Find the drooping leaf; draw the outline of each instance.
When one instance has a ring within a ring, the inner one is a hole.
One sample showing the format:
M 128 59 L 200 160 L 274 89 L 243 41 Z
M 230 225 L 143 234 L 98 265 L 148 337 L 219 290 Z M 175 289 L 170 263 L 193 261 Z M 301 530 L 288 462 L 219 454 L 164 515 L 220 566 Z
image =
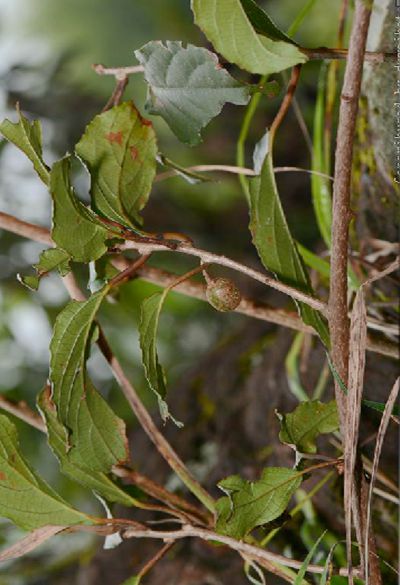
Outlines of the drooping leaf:
M 250 228 L 254 244 L 264 266 L 273 273 L 279 280 L 304 292 L 312 295 L 313 291 L 306 270 L 290 232 L 277 190 L 273 167 L 272 157 L 269 152 L 265 158 L 260 175 L 250 179 Z M 314 327 L 325 345 L 329 347 L 329 337 L 327 325 L 319 313 L 303 303 L 297 303 L 301 317 L 305 323 Z
M 98 259 L 107 251 L 106 241 L 109 236 L 106 228 L 102 226 L 100 222 L 92 211 L 77 199 L 70 182 L 70 160 L 68 156 L 54 164 L 51 171 L 50 188 L 53 201 L 53 214 L 52 237 L 56 244 L 70 255 L 76 262 L 87 262 Z
M 316 440 L 319 435 L 333 432 L 339 429 L 339 422 L 336 401 L 333 400 L 328 403 L 322 403 L 317 400 L 301 402 L 292 413 L 279 415 L 281 427 L 279 435 L 281 442 L 293 446 L 301 453 L 316 453 L 317 449 Z
M 275 24 L 266 12 L 253 0 L 240 0 L 241 5 L 253 27 L 258 34 L 263 35 L 271 39 L 281 41 L 285 41 L 292 44 L 296 44 L 293 40 L 280 29 Z
M 42 181 L 47 185 L 49 184 L 49 169 L 45 163 L 42 156 L 42 135 L 40 122 L 36 120 L 32 122 L 25 118 L 17 106 L 19 120 L 16 124 L 6 119 L 0 124 L 0 133 L 10 142 L 16 145 L 29 159 L 32 163 L 35 170 Z
M 68 431 L 57 418 L 57 409 L 52 399 L 49 387 L 45 387 L 38 397 L 38 406 L 46 423 L 49 444 L 60 463 L 61 471 L 73 480 L 94 491 L 109 501 L 121 503 L 126 506 L 132 506 L 135 502 L 131 497 L 117 486 L 104 472 L 93 470 L 87 462 L 81 455 L 81 451 L 78 451 L 73 459 L 69 455 L 70 447 Z
M 170 417 L 179 427 L 181 424 L 173 418 L 169 412 L 168 405 L 164 399 L 166 395 L 166 381 L 165 374 L 158 358 L 156 341 L 157 335 L 158 324 L 162 307 L 167 295 L 170 290 L 166 288 L 162 292 L 158 292 L 145 299 L 141 307 L 141 312 L 139 328 L 139 337 L 142 354 L 142 358 L 146 379 L 151 389 L 155 394 L 157 398 L 162 419 L 164 422 Z
M 17 275 L 20 282 L 32 290 L 37 290 L 39 285 L 40 279 L 56 268 L 61 276 L 65 276 L 70 270 L 70 265 L 69 265 L 71 258 L 68 252 L 59 248 L 51 248 L 43 251 L 40 255 L 38 263 L 33 266 L 36 271 L 36 275 L 31 276 Z
M 292 496 L 301 483 L 302 477 L 297 471 L 286 468 L 273 467 L 264 469 L 260 480 L 253 482 L 245 480 L 238 476 L 231 476 L 222 481 L 218 485 L 228 496 L 219 499 L 216 504 L 218 516 L 217 523 L 217 532 L 241 539 L 256 527 L 268 523 L 280 516 L 285 510 Z
M 42 479 L 36 473 L 23 458 L 20 452 L 16 427 L 6 416 L 0 415 L 0 516 L 7 518 L 22 529 L 30 530 L 47 525 L 71 526 L 77 524 L 91 524 L 95 522 L 90 517 L 72 508 Z
M 50 379 L 52 386 L 52 399 L 57 411 L 57 418 L 68 434 L 68 457 L 70 462 L 79 466 L 84 462 L 87 469 L 108 473 L 113 465 L 124 463 L 128 457 L 124 422 L 118 418 L 94 387 L 86 372 L 85 363 L 93 330 L 93 322 L 100 305 L 108 291 L 108 286 L 104 288 L 84 302 L 71 301 L 57 317 L 51 344 Z
M 227 71 L 220 66 L 216 55 L 206 49 L 190 45 L 183 47 L 181 42 L 175 41 L 157 42 L 151 41 L 135 52 L 135 56 L 144 67 L 145 78 L 149 85 L 149 96 L 146 106 L 148 112 L 161 116 L 180 140 L 191 145 L 196 145 L 201 139 L 199 131 L 221 112 L 223 105 L 228 102 L 238 105 L 245 105 L 249 100 L 249 90 L 231 77 Z
M 192 0 L 192 9 L 196 23 L 212 43 L 218 53 L 222 54 L 227 60 L 252 73 L 267 75 L 279 72 L 300 63 L 307 62 L 307 56 L 292 43 L 281 40 L 274 40 L 280 33 L 267 16 L 260 18 L 260 11 L 250 7 L 250 3 L 239 0 Z M 263 34 L 258 34 L 257 29 L 262 29 Z
M 92 206 L 95 211 L 109 219 L 128 226 L 136 225 L 142 223 L 139 213 L 147 203 L 155 173 L 157 148 L 155 135 L 151 122 L 142 118 L 132 102 L 125 102 L 97 116 L 90 122 L 75 149 L 77 154 L 87 167 L 91 177 L 91 190 Z

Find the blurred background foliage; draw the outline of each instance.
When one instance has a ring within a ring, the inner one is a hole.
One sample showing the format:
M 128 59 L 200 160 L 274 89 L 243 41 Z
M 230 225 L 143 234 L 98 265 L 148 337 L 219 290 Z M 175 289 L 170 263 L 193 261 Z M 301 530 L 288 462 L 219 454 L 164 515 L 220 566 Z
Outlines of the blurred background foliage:
M 42 122 L 45 158 L 49 163 L 71 150 L 92 117 L 101 110 L 113 88 L 114 79 L 96 75 L 90 66 L 94 63 L 116 66 L 135 64 L 133 51 L 151 39 L 178 39 L 196 44 L 205 44 L 204 38 L 194 26 L 188 0 L 0 0 L 0 116 L 15 120 L 15 104 L 18 100 L 24 113 Z M 67 300 L 67 295 L 58 277 L 53 275 L 43 280 L 37 293 L 27 291 L 16 281 L 16 273 L 28 273 L 43 247 L 5 232 L 0 232 L 1 315 L 0 320 L 0 391 L 13 399 L 24 399 L 33 407 L 36 395 L 46 381 L 48 365 L 48 346 L 55 317 Z M 181 231 L 191 236 L 199 246 L 227 254 L 249 265 L 258 266 L 258 260 L 250 242 L 247 207 L 236 177 L 226 176 L 215 182 L 191 185 L 179 178 L 172 178 L 155 186 L 150 203 L 144 213 L 146 229 L 150 231 Z M 220 315 L 204 303 L 171 293 L 163 312 L 159 334 L 160 355 L 168 373 L 170 392 L 200 355 L 239 331 L 246 318 L 238 315 Z M 24 220 L 50 226 L 51 208 L 49 195 L 34 174 L 29 162 L 11 145 L 0 142 L 0 209 Z M 116 304 L 105 305 L 101 317 L 113 347 L 148 404 L 152 401 L 143 379 L 137 336 L 138 313 L 141 300 L 156 289 L 152 285 L 137 281 L 124 287 Z M 161 152 L 181 164 L 234 164 L 236 142 L 244 109 L 227 106 L 221 115 L 204 131 L 204 143 L 192 150 L 180 144 L 161 120 L 154 118 Z M 18 422 L 23 450 L 39 471 L 70 501 L 85 510 L 102 512 L 93 497 L 58 473 L 58 467 L 41 434 Z M 282 174 L 277 178 L 295 238 L 315 249 L 320 243 L 312 212 L 309 176 L 298 174 Z M 295 37 L 298 42 L 309 47 L 335 44 L 340 0 L 317 0 Z M 309 151 L 294 116 L 290 113 L 279 133 L 275 164 L 310 167 Z M 131 426 L 135 423 L 101 356 L 94 350 L 88 366 L 95 382 L 117 411 Z M 88 537 L 75 535 L 69 539 L 54 539 L 48 547 L 49 561 L 46 570 L 50 572 L 75 556 L 85 563 L 85 550 L 90 554 L 93 541 Z M 39 584 L 41 567 L 33 556 L 0 569 L 0 585 Z M 304 67 L 297 97 L 308 127 L 311 132 L 319 65 L 311 62 Z M 251 150 L 273 118 L 282 96 L 272 100 L 263 97 L 249 134 L 247 163 L 251 165 Z M 262 3 L 285 31 L 307 0 L 270 0 Z M 193 266 L 193 262 L 172 254 L 152 259 L 153 264 L 180 273 Z M 146 90 L 140 74 L 131 78 L 126 94 L 143 110 Z M 9 543 L 18 537 L 18 531 L 3 521 L 0 540 Z M 74 179 L 80 195 L 86 199 L 87 176 L 78 170 Z M 254 287 L 251 293 L 266 301 L 265 290 Z M 243 292 L 250 292 L 250 283 L 237 278 Z M 80 270 L 80 281 L 86 286 L 88 274 Z

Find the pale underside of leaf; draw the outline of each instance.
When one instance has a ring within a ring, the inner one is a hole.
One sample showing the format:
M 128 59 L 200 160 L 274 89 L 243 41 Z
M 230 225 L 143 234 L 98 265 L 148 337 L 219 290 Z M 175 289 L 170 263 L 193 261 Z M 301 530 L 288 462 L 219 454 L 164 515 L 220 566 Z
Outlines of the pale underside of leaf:
M 217 485 L 229 495 L 218 500 L 217 505 L 218 518 L 217 525 L 218 532 L 237 538 L 242 538 L 255 527 L 265 524 L 279 517 L 285 510 L 295 490 L 300 486 L 302 479 L 297 471 L 284 468 L 270 468 L 264 469 L 261 479 L 255 482 L 246 481 L 238 476 L 232 476 L 222 481 Z
M 231 77 L 227 71 L 220 66 L 216 55 L 206 49 L 190 45 L 183 47 L 181 42 L 166 40 L 165 44 L 158 42 L 150 42 L 134 53 L 144 68 L 145 78 L 149 85 L 149 99 L 145 107 L 150 113 L 162 116 L 179 139 L 191 145 L 197 144 L 200 140 L 200 130 L 221 112 L 223 105 L 228 102 L 238 105 L 246 105 L 249 99 L 249 90 Z
M 58 419 L 69 433 L 68 442 L 70 449 L 68 453 L 71 462 L 79 465 L 84 461 L 87 468 L 97 471 L 108 473 L 113 465 L 125 462 L 128 456 L 124 423 L 114 413 L 95 389 L 86 372 L 85 363 L 95 316 L 108 290 L 107 286 L 93 295 L 86 302 L 71 301 L 57 317 L 51 344 L 50 378 L 52 385 L 52 399 L 56 407 Z
M 195 18 L 195 22 L 199 26 L 218 52 L 224 56 L 227 60 L 250 72 L 265 75 L 276 73 L 300 63 L 307 62 L 307 56 L 294 45 L 288 42 L 273 40 L 257 33 L 247 15 L 240 0 L 192 0 L 192 8 Z
M 155 174 L 157 149 L 155 133 L 150 122 L 142 118 L 132 102 L 125 102 L 97 116 L 91 121 L 75 148 L 77 154 L 87 167 L 91 177 L 91 195 L 93 209 L 110 220 L 129 226 L 141 224 L 140 212 L 147 202 Z
M 30 530 L 51 524 L 56 525 L 67 526 L 84 523 L 89 524 L 93 523 L 91 518 L 69 506 L 54 490 L 31 469 L 20 453 L 16 428 L 5 416 L 0 415 L 0 516 L 8 518 L 19 527 Z

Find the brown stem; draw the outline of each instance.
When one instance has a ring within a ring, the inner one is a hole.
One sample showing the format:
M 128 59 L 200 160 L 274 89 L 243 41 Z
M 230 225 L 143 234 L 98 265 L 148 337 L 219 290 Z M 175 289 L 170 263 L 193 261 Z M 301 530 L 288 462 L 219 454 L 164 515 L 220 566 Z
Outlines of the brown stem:
M 301 51 L 305 53 L 311 60 L 347 60 L 351 58 L 351 45 L 348 49 L 323 47 L 310 49 L 306 48 L 301 48 Z M 386 61 L 391 61 L 396 59 L 396 53 L 375 52 L 365 51 L 362 56 L 362 60 L 371 63 L 382 63 Z
M 143 567 L 137 575 L 139 579 L 142 579 L 167 553 L 174 546 L 175 542 L 171 541 L 166 543 Z
M 166 540 L 176 540 L 191 537 L 199 538 L 209 542 L 219 542 L 255 561 L 263 566 L 266 560 L 268 564 L 272 562 L 279 565 L 296 569 L 300 569 L 303 563 L 299 561 L 274 553 L 257 546 L 220 534 L 218 534 L 210 530 L 199 528 L 189 525 L 185 525 L 182 529 L 175 531 L 158 531 L 150 529 L 143 529 L 129 528 L 123 532 L 123 538 L 152 538 Z M 307 570 L 310 573 L 321 574 L 324 570 L 323 566 L 309 564 Z M 348 574 L 347 569 L 339 569 L 338 574 L 345 576 Z M 119 522 L 123 523 L 123 519 Z
M 357 0 L 350 43 L 349 56 L 346 66 L 344 82 L 342 90 L 337 139 L 333 197 L 332 241 L 330 290 L 329 305 L 329 318 L 332 348 L 332 355 L 335 366 L 341 378 L 347 386 L 348 374 L 349 342 L 349 323 L 347 307 L 347 281 L 348 259 L 349 223 L 351 218 L 350 199 L 351 176 L 354 138 L 363 67 L 363 57 L 365 49 L 371 11 L 363 0 Z M 345 397 L 336 383 L 336 393 L 343 431 L 345 423 Z
M 269 132 L 269 137 L 271 148 L 271 151 L 276 132 L 283 120 L 291 104 L 299 79 L 301 71 L 301 65 L 297 65 L 293 67 L 286 94 L 281 104 L 280 108 L 271 125 Z
M 149 478 L 135 470 L 121 466 L 114 466 L 112 470 L 113 474 L 137 486 L 150 496 L 163 502 L 170 506 L 184 511 L 197 517 L 203 522 L 207 524 L 210 522 L 210 516 L 206 514 L 195 506 L 188 502 L 183 498 L 169 491 Z
M 133 236 L 120 246 L 120 250 L 126 250 L 133 249 L 143 254 L 159 251 L 160 252 L 171 251 L 197 257 L 205 263 L 221 265 L 243 274 L 265 285 L 281 292 L 297 300 L 306 304 L 314 309 L 323 313 L 327 310 L 327 306 L 325 302 L 301 291 L 298 289 L 278 281 L 262 272 L 253 269 L 246 266 L 227 257 L 215 254 L 195 247 L 184 242 L 177 242 L 174 248 L 168 247 L 168 241 L 164 242 L 150 243 L 139 241 Z
M 347 292 L 349 226 L 351 215 L 350 203 L 353 148 L 366 44 L 371 14 L 371 3 L 364 0 L 356 0 L 350 43 L 341 97 L 337 138 L 334 181 L 330 291 L 329 302 L 329 321 L 332 349 L 332 358 L 339 375 L 347 387 L 348 384 L 349 362 L 349 323 L 347 307 Z M 355 480 L 357 484 L 355 495 L 352 505 L 358 542 L 360 546 L 360 554 L 363 550 L 362 528 L 366 511 L 362 496 L 365 491 L 363 486 L 365 479 L 359 464 Z M 337 382 L 334 383 L 341 424 L 342 437 L 346 437 L 346 398 Z M 371 554 L 370 565 L 370 573 L 374 584 L 379 585 L 381 581 L 379 565 L 375 557 Z M 349 582 L 354 583 L 350 570 Z M 351 568 L 351 558 L 347 560 Z
M 145 264 L 150 257 L 149 253 L 148 255 L 144 255 L 140 257 L 135 261 L 129 264 L 125 269 L 110 280 L 109 285 L 112 288 L 119 286 L 127 282 L 133 278 L 137 272 L 139 268 L 145 265 Z
M 282 309 L 273 308 L 263 303 L 259 303 L 249 298 L 244 297 L 236 311 L 240 313 L 251 317 L 299 331 L 315 334 L 314 329 L 305 325 L 296 313 Z M 0 228 L 4 229 L 21 236 L 51 246 L 55 245 L 48 230 L 30 223 L 24 222 L 8 214 L 0 212 Z M 169 285 L 176 279 L 176 275 L 170 273 L 164 270 L 152 267 L 143 266 L 137 270 L 137 274 L 143 279 L 150 282 L 164 287 Z M 369 334 L 367 342 L 367 349 L 372 352 L 398 359 L 399 355 L 398 345 Z M 201 283 L 186 282 L 174 287 L 177 292 L 206 301 L 205 288 Z M 121 256 L 113 258 L 113 263 L 124 271 L 129 266 L 129 262 Z
M 113 107 L 119 105 L 129 81 L 129 76 L 125 75 L 120 77 L 120 78 L 116 76 L 116 83 L 115 88 L 112 94 L 102 110 L 102 112 L 106 112 Z
M 0 408 L 9 413 L 22 420 L 38 430 L 45 433 L 46 431 L 46 427 L 41 417 L 32 410 L 25 402 L 21 402 L 15 403 L 0 395 Z

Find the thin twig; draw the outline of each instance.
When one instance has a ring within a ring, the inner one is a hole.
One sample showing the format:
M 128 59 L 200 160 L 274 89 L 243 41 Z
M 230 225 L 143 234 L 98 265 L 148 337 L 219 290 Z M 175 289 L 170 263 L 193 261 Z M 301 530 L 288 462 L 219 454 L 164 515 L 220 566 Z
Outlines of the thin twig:
M 377 440 L 374 455 L 369 488 L 367 508 L 367 516 L 365 528 L 365 581 L 366 585 L 369 585 L 369 565 L 368 561 L 369 541 L 371 517 L 371 505 L 375 482 L 384 440 L 389 423 L 391 414 L 399 393 L 400 387 L 400 378 L 397 378 L 386 403 L 384 412 L 382 416 L 378 432 Z M 371 585 L 375 585 L 374 580 Z
M 265 304 L 257 302 L 245 296 L 236 311 L 240 313 L 251 317 L 299 331 L 315 334 L 314 329 L 305 325 L 296 313 L 282 309 L 273 308 Z M 54 245 L 49 230 L 20 220 L 8 214 L 0 212 L 0 228 L 17 234 L 21 236 L 50 246 Z M 164 270 L 152 267 L 144 266 L 137 270 L 138 275 L 145 280 L 164 287 L 170 285 L 177 276 Z M 376 337 L 369 336 L 367 344 L 367 350 L 394 358 L 399 358 L 399 350 L 398 345 Z M 201 300 L 206 301 L 205 288 L 200 283 L 186 282 L 176 286 L 175 291 Z M 129 267 L 129 262 L 121 256 L 116 256 L 112 262 L 123 270 Z
M 120 80 L 132 74 L 143 72 L 144 70 L 143 66 L 138 65 L 136 66 L 120 67 L 112 68 L 108 68 L 101 64 L 93 64 L 92 68 L 97 74 L 102 75 L 110 75 L 115 77 L 115 78 Z
M 301 48 L 302 51 L 308 56 L 310 60 L 349 60 L 351 57 L 351 42 L 349 48 L 350 49 L 334 48 L 329 48 L 323 47 L 310 49 L 306 48 Z M 396 59 L 396 53 L 364 51 L 362 55 L 362 60 L 371 63 L 382 63 L 386 61 L 392 61 Z M 365 4 L 364 0 L 360 0 Z
M 152 497 L 161 501 L 174 508 L 183 510 L 186 512 L 196 516 L 206 523 L 210 520 L 209 516 L 181 497 L 174 493 L 169 491 L 146 476 L 136 470 L 121 466 L 114 466 L 112 469 L 112 473 L 118 477 L 122 478 L 135 485 Z
M 22 420 L 38 430 L 45 433 L 46 431 L 46 427 L 41 417 L 30 408 L 26 403 L 21 401 L 17 403 L 11 401 L 6 398 L 0 394 L 0 408 L 9 413 Z
M 109 286 L 112 288 L 124 284 L 133 278 L 134 278 L 139 269 L 140 268 L 145 265 L 145 264 L 150 257 L 150 255 L 142 255 L 135 261 L 131 263 L 123 270 L 109 281 Z
M 261 548 L 209 530 L 195 527 L 190 525 L 186 525 L 177 531 L 157 531 L 149 529 L 143 530 L 134 528 L 123 531 L 123 538 L 152 538 L 166 540 L 178 540 L 184 538 L 192 537 L 199 538 L 206 541 L 219 542 L 226 545 L 230 548 L 256 561 L 263 566 L 263 561 L 273 562 L 291 568 L 298 569 L 302 566 L 302 562 L 271 552 Z M 311 564 L 307 567 L 307 572 L 318 574 L 322 574 L 325 567 Z M 340 569 L 338 573 L 346 577 L 348 573 L 346 569 Z
M 185 168 L 189 171 L 204 172 L 225 172 L 240 175 L 251 176 L 255 176 L 255 171 L 252 169 L 244 167 L 229 165 L 195 165 Z M 274 167 L 274 173 L 293 172 L 305 173 L 313 175 L 317 175 L 333 181 L 333 177 L 321 172 L 311 170 L 298 167 L 285 166 L 283 167 Z M 155 182 L 159 182 L 172 177 L 179 176 L 179 171 L 172 169 L 159 174 L 155 178 Z
M 301 51 L 305 53 L 310 60 L 344 60 L 348 59 L 349 50 L 341 48 L 334 48 L 320 47 L 311 49 L 302 47 Z M 110 75 L 119 78 L 142 72 L 144 71 L 144 67 L 140 65 L 121 67 L 106 67 L 101 64 L 93 64 L 92 68 L 98 75 Z M 364 60 L 373 63 L 381 63 L 385 61 L 396 60 L 396 53 L 366 51 L 364 55 Z
M 148 243 L 137 241 L 132 236 L 132 239 L 127 239 L 125 243 L 118 246 L 122 250 L 134 249 L 142 254 L 146 254 L 154 252 L 171 251 L 197 257 L 201 259 L 203 263 L 215 264 L 223 266 L 242 273 L 251 278 L 267 286 L 275 289 L 323 313 L 326 311 L 327 307 L 326 303 L 299 290 L 267 276 L 263 273 L 248 267 L 227 257 L 214 254 L 205 250 L 196 248 L 183 242 L 178 242 L 175 249 L 168 248 L 162 243 Z
M 140 571 L 137 576 L 139 580 L 143 578 L 169 551 L 173 547 L 175 543 L 173 540 L 172 542 L 168 542 L 146 563 Z
M 270 127 L 269 134 L 269 139 L 272 151 L 272 146 L 274 141 L 275 135 L 287 112 L 291 104 L 299 79 L 301 71 L 301 65 L 297 65 L 293 67 L 286 94 L 282 102 L 278 112 L 275 117 Z

